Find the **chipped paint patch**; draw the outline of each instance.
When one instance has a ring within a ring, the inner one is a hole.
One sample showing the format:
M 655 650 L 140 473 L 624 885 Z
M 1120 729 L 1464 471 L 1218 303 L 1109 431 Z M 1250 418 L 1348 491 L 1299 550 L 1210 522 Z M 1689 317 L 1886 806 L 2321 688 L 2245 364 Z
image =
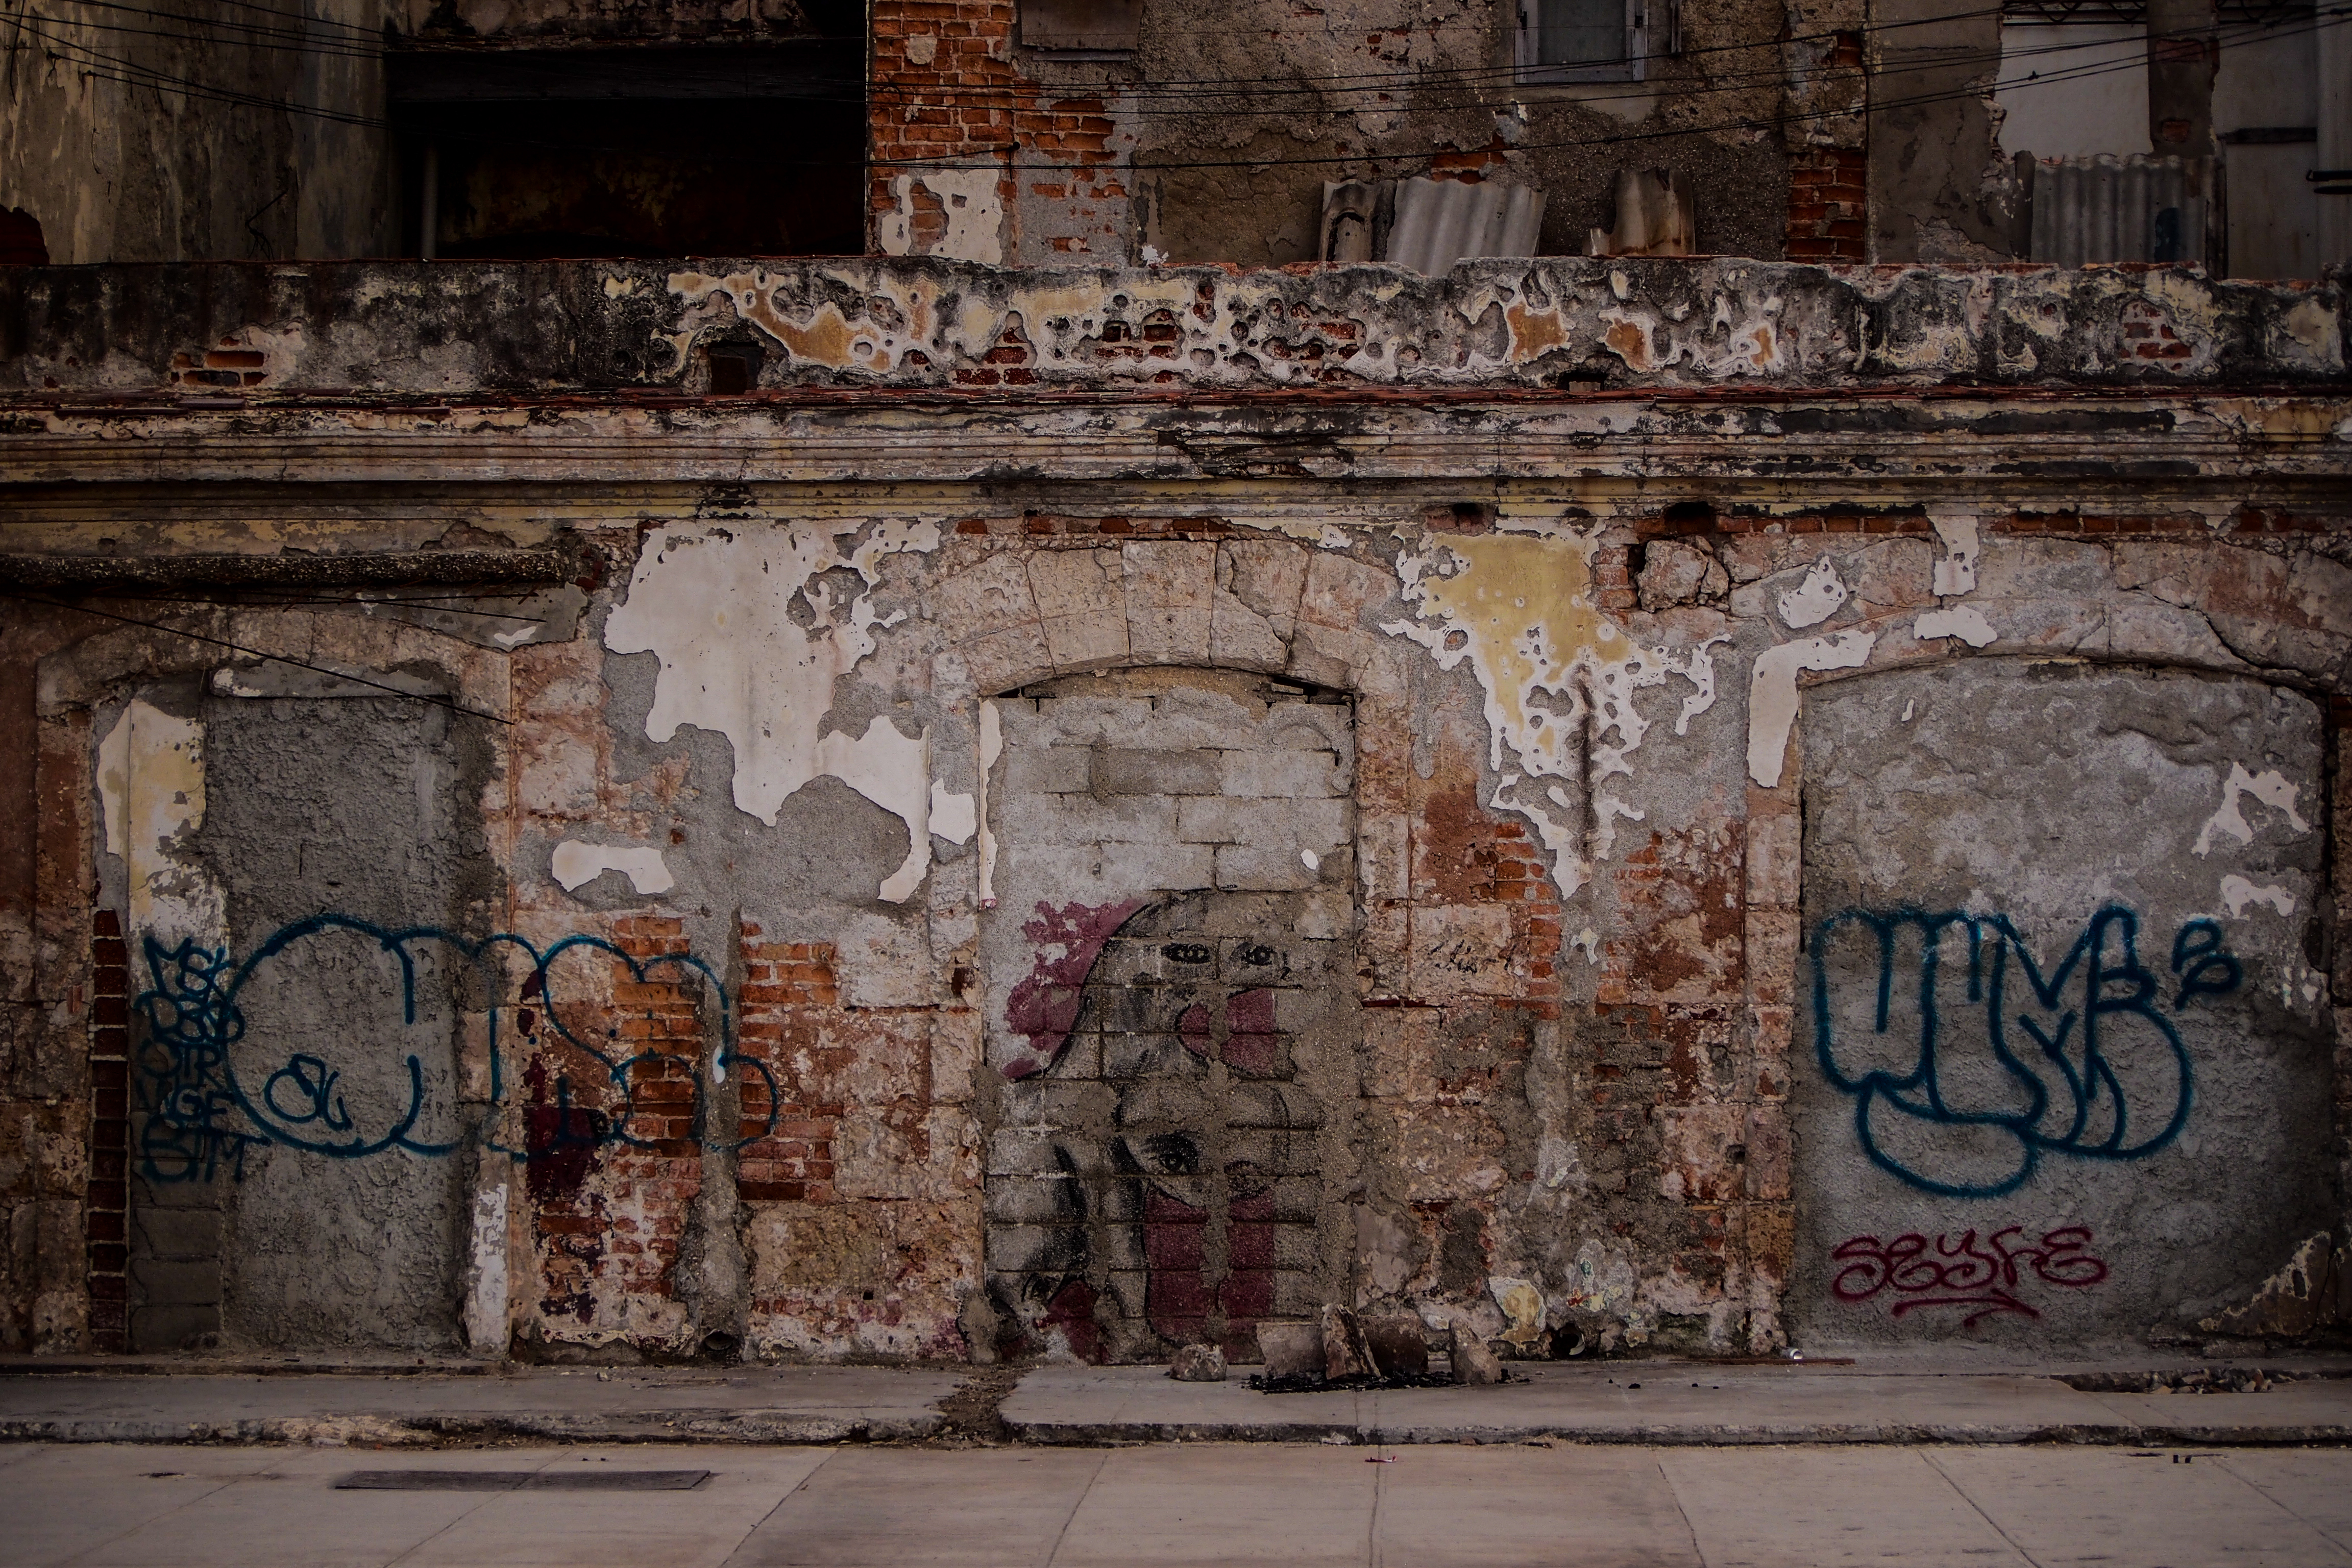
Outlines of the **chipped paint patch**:
M 2222 786 L 2222 804 L 2200 828 L 2191 851 L 2200 858 L 2209 854 L 2217 830 L 2236 838 L 2242 845 L 2252 845 L 2255 831 L 2242 813 L 2242 800 L 2248 795 L 2281 813 L 2296 833 L 2309 832 L 2309 825 L 2294 808 L 2299 789 L 2274 770 L 2257 774 L 2250 773 L 2242 763 L 2233 762 Z
M 1962 596 L 1973 591 L 1976 585 L 1976 565 L 1980 549 L 1978 520 L 1974 515 L 1931 515 L 1930 522 L 1946 552 L 1933 564 L 1931 588 L 1937 597 Z
M 1758 657 L 1751 678 L 1748 756 L 1748 773 L 1759 787 L 1777 788 L 1783 767 L 1789 736 L 1800 707 L 1796 675 L 1801 670 L 1820 671 L 1863 666 L 1877 638 L 1876 632 L 1852 631 L 1780 644 Z
M 979 731 L 979 780 L 976 813 L 977 852 L 979 860 L 978 894 L 982 908 L 992 909 L 997 904 L 993 882 L 997 844 L 989 820 L 988 792 L 992 771 L 1002 756 L 1003 748 L 1001 710 L 992 699 L 981 702 Z
M 1955 637 L 1974 647 L 1983 647 L 1997 640 L 1998 635 L 1980 608 L 1973 605 L 1959 605 L 1948 608 L 1922 613 L 1916 618 L 1913 630 L 1916 638 L 1922 641 Z
M 675 884 L 659 848 L 604 846 L 567 839 L 558 845 L 551 855 L 551 877 L 568 892 L 573 891 L 608 871 L 618 871 L 626 876 L 634 889 L 642 896 L 666 892 Z
M 931 833 L 953 844 L 961 845 L 971 840 L 976 829 L 976 802 L 972 795 L 948 791 L 942 784 L 935 782 L 931 786 L 929 810 Z
M 2220 898 L 2232 918 L 2240 917 L 2249 904 L 2266 904 L 2282 916 L 2293 915 L 2297 902 L 2293 893 L 2284 887 L 2275 885 L 2258 885 L 2241 876 L 2231 874 L 2223 876 L 2220 887 Z
M 1632 774 L 1631 756 L 1649 727 L 1634 703 L 1633 693 L 1679 674 L 1694 687 L 1675 730 L 1714 701 L 1711 641 L 1685 651 L 1641 647 L 1598 610 L 1592 597 L 1591 562 L 1596 538 L 1574 534 L 1503 533 L 1448 540 L 1399 559 L 1404 597 L 1417 606 L 1414 621 L 1386 623 L 1381 629 L 1421 645 L 1447 670 L 1468 659 L 1484 690 L 1492 767 L 1502 776 L 1488 805 L 1523 816 L 1536 827 L 1551 860 L 1553 880 L 1564 898 L 1575 893 L 1614 845 L 1614 820 L 1642 815 L 1600 787 L 1613 774 Z
M 888 902 L 905 902 L 919 885 L 930 863 L 929 758 L 927 731 L 907 738 L 889 721 L 877 716 L 859 737 L 837 731 L 824 735 L 818 746 L 818 772 L 838 778 L 865 797 L 901 818 L 908 829 L 909 847 L 901 866 L 880 884 L 877 896 Z
M 793 321 L 774 307 L 773 291 L 785 279 L 756 269 L 713 279 L 698 273 L 672 274 L 667 286 L 690 306 L 701 304 L 716 294 L 727 296 L 740 319 L 752 325 L 781 345 L 794 360 L 835 369 L 855 368 L 878 372 L 891 368 L 892 357 L 871 332 L 864 339 L 832 301 L 820 302 L 805 318 Z M 855 343 L 866 342 L 866 353 L 853 353 Z
M 1800 586 L 1778 594 L 1777 604 L 1781 619 L 1792 629 L 1803 629 L 1827 618 L 1845 604 L 1850 595 L 1832 559 L 1825 554 L 1809 571 Z
M 898 174 L 890 181 L 894 207 L 877 220 L 877 241 L 886 256 L 915 255 L 915 189 L 919 186 L 945 210 L 946 232 L 922 253 L 999 266 L 1003 261 L 1003 211 L 998 170 L 980 169 L 930 169 Z
M 470 1263 L 466 1301 L 466 1328 L 468 1345 L 478 1353 L 507 1354 L 510 1347 L 508 1189 L 501 1182 L 476 1192 L 470 1238 Z
M 163 712 L 142 700 L 132 700 L 100 743 L 97 755 L 98 784 L 108 852 L 122 858 L 128 874 L 130 930 L 169 944 L 187 939 L 207 946 L 218 943 L 226 925 L 222 892 L 193 854 L 194 836 L 204 823 L 206 806 L 203 725 Z
M 868 527 L 751 524 L 664 526 L 648 534 L 626 595 L 606 622 L 604 646 L 615 653 L 655 653 L 661 663 L 646 735 L 665 743 L 686 723 L 727 735 L 734 749 L 733 797 L 738 808 L 772 826 L 782 801 L 821 774 L 833 774 L 907 822 L 912 842 L 906 863 L 883 884 L 883 898 L 903 901 L 928 866 L 929 796 L 925 738 L 908 739 L 879 719 L 861 736 L 823 732 L 835 682 L 876 647 L 875 632 L 904 619 L 904 610 L 884 615 L 868 593 L 840 587 L 840 573 L 853 574 L 871 590 L 890 553 L 933 552 L 941 538 L 936 524 L 884 522 Z

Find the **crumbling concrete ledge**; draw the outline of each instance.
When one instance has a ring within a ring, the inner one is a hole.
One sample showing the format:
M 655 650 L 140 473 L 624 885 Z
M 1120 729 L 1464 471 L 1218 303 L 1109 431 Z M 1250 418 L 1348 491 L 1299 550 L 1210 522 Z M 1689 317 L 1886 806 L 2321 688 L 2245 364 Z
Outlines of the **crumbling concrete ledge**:
M 922 257 L 800 260 L 219 263 L 15 268 L 0 272 L 0 398 L 160 398 L 257 409 L 290 393 L 442 400 L 487 394 L 771 394 L 794 389 L 996 394 L 1397 389 L 1937 385 L 2184 387 L 2311 385 L 2341 380 L 2346 367 L 2346 289 L 2340 273 L 2310 284 L 2221 280 L 2190 268 L 2121 266 L 2066 270 L 2044 266 L 1832 268 L 1730 258 L 1492 258 L 1465 262 L 1438 278 L 1384 265 L 1334 265 L 1255 271 L 1213 267 L 1004 268 Z M 730 363 L 715 388 L 713 355 Z
M 965 1380 L 954 1371 L 885 1367 L 798 1367 L 648 1371 L 505 1368 L 489 1376 L 432 1372 L 413 1374 L 20 1375 L 0 1379 L 0 1441 L 424 1446 L 506 1440 L 572 1443 L 660 1442 L 801 1444 L 920 1441 L 938 1434 L 948 1420 L 938 1408 Z
M 1008 1434 L 1019 1441 L 1049 1445 L 1229 1441 L 1344 1443 L 1368 1446 L 1553 1442 L 1681 1446 L 1779 1444 L 2067 1444 L 2145 1447 L 2352 1444 L 2352 1382 L 2336 1377 L 2294 1384 L 2263 1394 L 2181 1396 L 2084 1394 L 2041 1373 L 1891 1373 L 1792 1366 L 1712 1368 L 1704 1363 L 1619 1362 L 1579 1367 L 1513 1364 L 1513 1382 L 1496 1387 L 1263 1395 L 1239 1378 L 1223 1384 L 1173 1384 L 1156 1368 L 1041 1368 L 1028 1373 L 999 1411 Z
M 974 1382 L 1002 1384 L 993 1372 L 842 1366 L 613 1372 L 502 1369 L 493 1374 L 20 1375 L 0 1379 L 0 1442 L 432 1447 L 488 1442 L 814 1444 L 999 1441 L 1050 1446 L 1221 1441 L 1379 1445 L 1558 1443 L 1685 1446 L 1771 1444 L 2064 1444 L 2147 1447 L 2352 1445 L 2352 1376 L 2301 1373 L 2262 1393 L 2187 1394 L 2084 1392 L 2042 1372 L 1931 1371 L 1622 1361 L 1590 1365 L 1513 1364 L 1513 1381 L 1500 1386 L 1265 1395 L 1238 1375 L 1223 1384 L 1177 1384 L 1160 1367 L 1037 1367 L 1024 1373 L 985 1423 L 948 1414 Z

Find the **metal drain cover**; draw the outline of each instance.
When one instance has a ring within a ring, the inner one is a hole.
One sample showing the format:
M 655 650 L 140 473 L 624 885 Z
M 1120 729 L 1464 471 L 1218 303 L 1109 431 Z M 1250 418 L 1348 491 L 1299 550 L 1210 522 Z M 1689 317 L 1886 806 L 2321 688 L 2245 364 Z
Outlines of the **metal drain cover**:
M 578 1490 L 677 1491 L 695 1489 L 713 1474 L 706 1469 L 666 1470 L 615 1470 L 587 1468 L 550 1471 L 515 1470 L 441 1470 L 415 1468 L 354 1471 L 336 1480 L 334 1489 L 373 1489 L 441 1491 Z

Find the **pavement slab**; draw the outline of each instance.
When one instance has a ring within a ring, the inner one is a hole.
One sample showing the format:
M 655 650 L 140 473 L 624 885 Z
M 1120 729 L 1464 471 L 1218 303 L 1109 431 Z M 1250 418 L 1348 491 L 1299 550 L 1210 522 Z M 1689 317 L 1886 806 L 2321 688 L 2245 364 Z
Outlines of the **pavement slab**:
M 1006 1449 L 932 1451 L 875 1449 L 835 1452 L 750 1533 L 730 1563 L 731 1568 L 980 1568 L 1047 1563 L 1106 1459 L 1104 1453 Z
M 999 1409 L 1009 1432 L 1024 1441 L 1056 1444 L 1153 1441 L 1349 1441 L 1375 1444 L 1521 1442 L 1548 1437 L 1586 1443 L 1735 1445 L 1790 1443 L 2242 1443 L 2352 1441 L 2352 1380 L 2332 1378 L 2243 1394 L 2115 1394 L 2082 1393 L 2053 1377 L 2028 1373 L 1887 1371 L 1799 1363 L 1730 1366 L 1663 1362 L 1513 1364 L 1512 1381 L 1498 1386 L 1266 1394 L 1249 1388 L 1241 1373 L 1224 1384 L 1174 1384 L 1157 1367 L 1044 1367 L 1028 1372 Z
M 761 1367 L 727 1369 L 509 1368 L 498 1375 L 408 1374 L 343 1375 L 309 1373 L 111 1376 L 93 1372 L 0 1376 L 0 1440 L 73 1442 L 362 1442 L 400 1444 L 519 1437 L 563 1442 L 685 1441 L 816 1443 L 921 1439 L 944 1422 L 936 1406 L 964 1382 L 957 1372 L 887 1367 Z
M 1914 1447 L 1845 1447 L 1829 1449 L 1757 1447 L 1725 1450 L 1674 1450 L 1660 1458 L 1709 1568 L 1829 1568 L 1834 1564 L 1902 1564 L 1904 1568 L 2038 1568 Z
M 555 1489 L 490 1492 L 336 1490 L 335 1480 L 355 1468 L 534 1468 L 544 1476 L 644 1466 L 643 1446 L 530 1446 L 405 1453 L 275 1446 L 160 1449 L 152 1445 L 18 1445 L 0 1471 L 0 1568 L 404 1568 L 555 1563 L 566 1568 L 1180 1568 L 1275 1563 L 1288 1568 L 2323 1568 L 2352 1563 L 2352 1449 L 2178 1450 L 1962 1446 L 1423 1446 L 1167 1444 L 1112 1448 L 686 1446 L 664 1449 L 661 1461 L 711 1472 L 688 1493 Z
M 2060 1468 L 2034 1451 L 1996 1448 L 1937 1453 L 1927 1458 L 2040 1568 L 2125 1563 L 2194 1563 L 2201 1568 L 2311 1568 L 2352 1563 L 2352 1554 L 2218 1457 L 2109 1449 L 2082 1454 Z M 2339 1466 L 2338 1485 L 2352 1473 Z

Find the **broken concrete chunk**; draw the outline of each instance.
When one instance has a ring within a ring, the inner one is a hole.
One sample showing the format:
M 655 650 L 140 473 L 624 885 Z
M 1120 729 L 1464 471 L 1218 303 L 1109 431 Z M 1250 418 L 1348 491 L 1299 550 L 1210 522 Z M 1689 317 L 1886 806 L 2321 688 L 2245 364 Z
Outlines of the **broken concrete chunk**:
M 1382 1377 L 1426 1375 L 1430 1352 L 1422 1322 L 1412 1315 L 1400 1315 L 1371 1320 L 1363 1325 L 1374 1367 Z
M 1325 1376 L 1328 1381 L 1371 1376 L 1374 1372 L 1373 1357 L 1361 1324 L 1351 1310 L 1334 1305 L 1324 1306 L 1321 1316 L 1321 1337 Z
M 1318 1323 L 1299 1321 L 1261 1321 L 1255 1328 L 1256 1339 L 1264 1365 L 1263 1377 L 1268 1385 L 1287 1380 L 1321 1375 L 1325 1363 L 1322 1330 Z
M 1215 1345 L 1196 1344 L 1181 1347 L 1172 1359 L 1169 1375 L 1178 1381 L 1204 1383 L 1225 1381 L 1227 1374 L 1227 1363 L 1223 1351 Z
M 1458 1323 L 1452 1330 L 1451 1380 L 1456 1385 L 1486 1385 L 1501 1383 L 1504 1374 L 1500 1361 L 1475 1331 Z

